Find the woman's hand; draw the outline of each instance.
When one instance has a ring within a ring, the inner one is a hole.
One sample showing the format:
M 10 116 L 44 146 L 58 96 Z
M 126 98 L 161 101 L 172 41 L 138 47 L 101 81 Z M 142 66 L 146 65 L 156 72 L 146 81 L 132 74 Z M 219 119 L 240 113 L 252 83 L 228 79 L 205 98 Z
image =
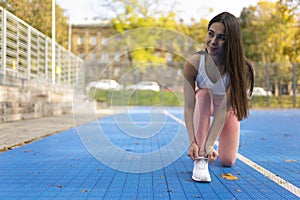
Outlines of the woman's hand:
M 190 145 L 188 152 L 188 156 L 193 160 L 196 160 L 199 156 L 199 147 L 195 140 L 193 140 Z
M 218 152 L 217 151 L 213 149 L 212 151 L 211 151 L 207 154 L 208 162 L 215 162 L 218 156 Z

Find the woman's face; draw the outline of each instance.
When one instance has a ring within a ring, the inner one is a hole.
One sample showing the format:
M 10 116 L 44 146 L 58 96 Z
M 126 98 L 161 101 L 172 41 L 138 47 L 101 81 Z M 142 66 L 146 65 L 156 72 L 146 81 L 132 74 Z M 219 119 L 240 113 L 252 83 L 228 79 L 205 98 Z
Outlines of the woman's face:
M 225 27 L 222 23 L 218 22 L 214 22 L 209 28 L 206 37 L 206 48 L 209 54 L 210 53 L 212 55 L 218 55 L 223 56 L 225 52 L 225 47 L 226 38 L 225 31 Z

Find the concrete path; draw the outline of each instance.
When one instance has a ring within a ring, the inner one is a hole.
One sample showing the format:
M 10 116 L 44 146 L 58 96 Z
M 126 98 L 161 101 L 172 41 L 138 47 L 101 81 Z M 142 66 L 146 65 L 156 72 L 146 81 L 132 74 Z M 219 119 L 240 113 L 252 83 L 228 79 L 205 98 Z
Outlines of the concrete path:
M 90 113 L 86 113 L 82 107 L 80 114 L 76 114 L 76 121 L 73 114 L 68 114 L 56 116 L 37 118 L 18 121 L 10 122 L 0 123 L 0 152 L 6 151 L 12 149 L 16 147 L 21 146 L 48 136 L 77 126 L 81 124 L 86 123 L 90 121 L 94 118 L 102 118 L 110 115 L 116 112 L 120 112 L 126 108 L 118 107 L 113 109 L 107 107 L 95 110 L 95 116 Z

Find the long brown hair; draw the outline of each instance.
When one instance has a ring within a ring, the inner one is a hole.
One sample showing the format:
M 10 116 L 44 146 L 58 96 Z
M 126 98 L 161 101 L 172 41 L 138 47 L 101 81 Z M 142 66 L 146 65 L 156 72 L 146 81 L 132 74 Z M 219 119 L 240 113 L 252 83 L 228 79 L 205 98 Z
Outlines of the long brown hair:
M 248 97 L 252 94 L 254 83 L 254 70 L 252 65 L 246 58 L 244 54 L 242 38 L 241 33 L 241 28 L 239 22 L 235 16 L 227 12 L 223 12 L 216 16 L 210 21 L 208 25 L 208 30 L 213 23 L 218 22 L 224 24 L 225 28 L 226 41 L 225 42 L 225 53 L 224 72 L 229 74 L 230 78 L 230 85 L 231 89 L 230 96 L 231 105 L 234 110 L 235 115 L 237 116 L 238 120 L 241 120 L 248 117 L 249 104 L 248 103 Z

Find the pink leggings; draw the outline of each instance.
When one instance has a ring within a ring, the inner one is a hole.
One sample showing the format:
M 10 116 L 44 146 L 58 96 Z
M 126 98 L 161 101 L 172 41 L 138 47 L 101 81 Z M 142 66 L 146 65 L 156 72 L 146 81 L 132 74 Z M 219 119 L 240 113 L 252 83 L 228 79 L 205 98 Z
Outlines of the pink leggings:
M 199 155 L 205 155 L 205 144 L 208 133 L 210 126 L 210 117 L 213 116 L 215 111 L 218 107 L 220 103 L 215 100 L 212 100 L 211 96 L 208 89 L 198 89 L 196 92 L 196 102 L 194 116 L 194 129 L 197 143 L 200 149 L 199 151 Z M 220 161 L 224 166 L 232 166 L 235 162 L 239 144 L 240 130 L 240 123 L 237 119 L 232 110 L 230 114 L 226 123 L 225 124 L 219 137 L 219 143 L 218 150 Z

